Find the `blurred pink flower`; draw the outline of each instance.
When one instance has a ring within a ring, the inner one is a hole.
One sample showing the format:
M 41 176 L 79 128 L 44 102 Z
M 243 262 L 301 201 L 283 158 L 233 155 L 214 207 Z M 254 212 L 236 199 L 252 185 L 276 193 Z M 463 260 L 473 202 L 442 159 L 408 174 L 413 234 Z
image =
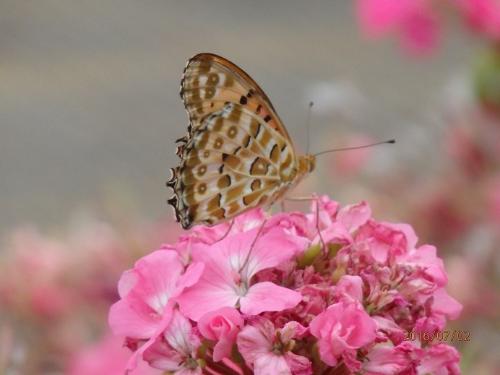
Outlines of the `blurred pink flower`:
M 475 177 L 483 172 L 487 165 L 488 157 L 483 143 L 475 129 L 468 129 L 458 126 L 454 126 L 449 130 L 445 140 L 446 140 L 445 145 L 447 151 L 457 164 L 468 176 Z
M 490 217 L 493 223 L 499 227 L 500 227 L 500 176 L 494 176 L 488 183 L 486 189 L 486 194 L 487 206 L 489 209 Z
M 455 0 L 462 11 L 465 18 L 469 25 L 477 32 L 495 41 L 500 41 L 500 2 L 497 0 Z
M 252 277 L 258 272 L 268 268 L 275 267 L 291 258 L 296 252 L 296 244 L 286 237 L 281 229 L 275 228 L 259 236 L 252 249 L 251 247 L 260 229 L 253 229 L 249 231 L 229 236 L 210 246 L 200 244 L 193 252 L 193 260 L 205 263 L 205 269 L 198 283 L 184 292 L 178 299 L 182 312 L 191 319 L 198 321 L 204 313 L 224 307 L 234 307 L 239 305 L 242 313 L 251 315 L 255 315 L 265 311 L 279 311 L 293 307 L 301 301 L 301 294 L 267 281 L 252 284 Z
M 340 302 L 329 306 L 327 310 L 314 318 L 309 327 L 310 331 L 318 340 L 320 356 L 323 362 L 331 366 L 336 366 L 340 358 L 346 351 L 353 351 L 362 347 L 374 341 L 376 336 L 376 324 L 373 320 L 357 302 Z
M 5 255 L 9 257 L 0 264 L 0 271 L 2 278 L 0 285 L 0 304 L 18 311 L 22 310 L 26 313 L 31 313 L 39 318 L 52 319 L 61 318 L 72 307 L 72 292 L 65 284 L 61 282 L 70 265 L 69 250 L 63 242 L 41 236 L 37 231 L 29 228 L 18 229 L 12 236 L 9 253 Z
M 403 47 L 410 52 L 416 54 L 421 54 L 429 52 L 436 47 L 440 36 L 440 27 L 437 14 L 433 8 L 430 0 L 357 0 L 357 7 L 358 19 L 365 35 L 376 38 L 392 33 L 397 34 Z
M 337 152 L 330 155 L 329 160 L 332 166 L 331 172 L 334 177 L 339 176 L 350 178 L 358 174 L 366 165 L 372 152 L 372 148 L 362 148 L 360 149 Z M 369 144 L 375 142 L 372 138 L 365 135 L 358 135 L 350 137 L 342 143 L 347 147 L 354 147 Z
M 480 263 L 472 256 L 456 255 L 448 259 L 448 270 L 449 284 L 448 288 L 452 294 L 458 298 L 464 305 L 464 313 L 462 318 L 467 317 L 479 318 L 484 321 L 488 317 L 497 317 L 500 306 L 500 296 L 494 284 L 494 281 L 488 278 L 489 275 L 485 264 Z
M 202 336 L 210 340 L 213 340 L 217 342 L 214 347 L 213 357 L 214 361 L 219 361 L 226 357 L 230 356 L 232 347 L 236 340 L 236 336 L 242 327 L 244 323 L 243 319 L 237 309 L 229 307 L 223 307 L 223 308 L 203 314 L 198 323 L 198 328 Z
M 291 351 L 294 345 L 293 339 L 299 337 L 305 332 L 305 328 L 298 323 L 293 321 L 289 322 L 281 329 L 276 329 L 271 321 L 264 319 L 258 319 L 252 324 L 246 325 L 242 331 L 238 334 L 237 341 L 238 348 L 248 366 L 252 367 L 255 375 L 285 375 L 289 374 L 300 375 L 308 375 L 312 374 L 312 370 L 311 363 L 308 358 L 296 354 Z
M 123 375 L 125 367 L 130 356 L 130 351 L 123 346 L 123 339 L 112 335 L 108 335 L 99 342 L 91 346 L 84 348 L 75 354 L 72 359 L 66 372 L 67 375 Z M 130 374 L 133 375 L 160 375 L 161 372 L 150 367 L 144 362 L 140 362 L 138 368 Z

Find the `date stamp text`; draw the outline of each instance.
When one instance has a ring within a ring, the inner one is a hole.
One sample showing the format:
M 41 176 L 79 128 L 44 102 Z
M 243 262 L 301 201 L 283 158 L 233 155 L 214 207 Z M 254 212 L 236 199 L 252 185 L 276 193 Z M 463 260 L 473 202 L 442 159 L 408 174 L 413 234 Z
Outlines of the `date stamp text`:
M 417 340 L 422 342 L 424 341 L 428 342 L 432 341 L 449 342 L 465 342 L 470 341 L 471 336 L 470 331 L 464 330 L 447 330 L 430 332 L 424 331 L 419 332 L 415 331 L 406 331 L 404 340 L 409 341 L 415 341 Z

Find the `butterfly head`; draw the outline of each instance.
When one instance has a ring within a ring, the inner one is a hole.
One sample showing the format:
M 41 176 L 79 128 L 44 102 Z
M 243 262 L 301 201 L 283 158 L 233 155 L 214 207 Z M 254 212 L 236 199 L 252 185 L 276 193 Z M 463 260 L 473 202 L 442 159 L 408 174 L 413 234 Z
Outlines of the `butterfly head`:
M 306 154 L 298 157 L 298 175 L 302 177 L 314 171 L 316 163 L 316 158 L 315 156 L 310 154 Z

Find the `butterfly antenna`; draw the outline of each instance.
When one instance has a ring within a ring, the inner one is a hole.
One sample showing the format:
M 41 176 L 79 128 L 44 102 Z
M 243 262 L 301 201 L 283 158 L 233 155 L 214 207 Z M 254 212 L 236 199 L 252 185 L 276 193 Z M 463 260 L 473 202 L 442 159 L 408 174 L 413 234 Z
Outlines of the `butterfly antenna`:
M 343 151 L 360 149 L 365 148 L 367 148 L 379 145 L 388 144 L 392 144 L 396 143 L 396 139 L 392 139 L 384 141 L 383 141 L 365 145 L 350 147 L 341 148 L 333 149 L 322 151 L 318 153 L 313 154 L 314 156 L 318 156 L 324 154 L 332 152 Z
M 310 119 L 313 105 L 315 104 L 311 101 L 309 103 L 306 120 L 307 138 L 306 150 L 306 154 L 310 153 L 309 152 L 310 142 Z

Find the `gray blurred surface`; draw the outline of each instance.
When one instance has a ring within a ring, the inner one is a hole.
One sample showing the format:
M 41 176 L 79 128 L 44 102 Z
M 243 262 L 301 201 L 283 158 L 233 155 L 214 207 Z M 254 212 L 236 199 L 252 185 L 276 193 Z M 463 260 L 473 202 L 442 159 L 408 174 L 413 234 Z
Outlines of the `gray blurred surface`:
M 178 92 L 180 76 L 187 58 L 198 52 L 209 51 L 225 56 L 244 68 L 265 89 L 300 148 L 304 149 L 307 88 L 320 82 L 340 81 L 352 84 L 377 110 L 349 126 L 378 138 L 396 137 L 400 143 L 397 153 L 429 157 L 429 152 L 415 150 L 414 129 L 409 131 L 406 124 L 417 124 L 416 129 L 427 126 L 421 116 L 434 102 L 451 76 L 469 63 L 472 45 L 464 35 L 448 34 L 445 47 L 425 63 L 408 58 L 391 42 L 367 42 L 360 36 L 350 1 L 235 1 L 231 0 L 145 1 L 121 0 L 110 1 L 0 0 L 0 232 L 26 221 L 43 226 L 63 224 L 72 212 L 83 207 L 99 208 L 103 201 L 117 199 L 133 201 L 135 210 L 152 218 L 170 214 L 165 202 L 170 193 L 164 184 L 169 175 L 168 168 L 175 165 L 174 140 L 184 134 L 187 120 Z M 313 116 L 312 149 L 318 151 L 327 145 L 338 146 L 334 139 L 324 139 L 337 125 L 329 117 Z M 427 139 L 425 135 L 418 145 L 433 145 L 432 131 Z

